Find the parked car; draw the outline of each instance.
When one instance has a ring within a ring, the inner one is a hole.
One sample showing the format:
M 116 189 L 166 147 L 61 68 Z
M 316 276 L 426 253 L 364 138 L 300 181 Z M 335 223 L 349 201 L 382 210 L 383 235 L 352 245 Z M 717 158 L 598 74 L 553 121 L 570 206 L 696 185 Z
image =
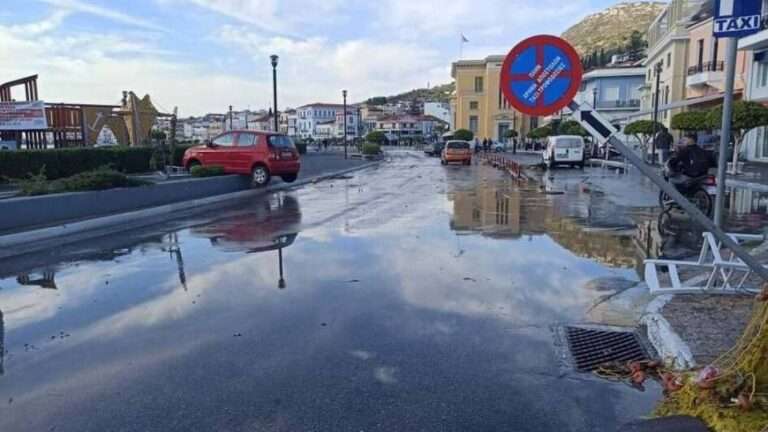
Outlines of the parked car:
M 246 130 L 239 130 L 222 133 L 202 146 L 191 147 L 185 152 L 182 163 L 185 168 L 190 169 L 197 165 L 207 166 L 216 165 L 223 167 L 226 174 L 235 174 L 250 175 L 257 186 L 265 186 L 273 176 L 279 176 L 284 181 L 290 183 L 296 181 L 301 165 L 298 152 L 292 139 L 286 135 Z
M 471 165 L 472 153 L 470 143 L 466 141 L 452 140 L 447 142 L 441 156 L 441 164 L 446 165 L 450 163 L 462 163 L 465 165 Z
M 444 142 L 437 141 L 431 144 L 427 144 L 424 151 L 427 155 L 436 157 L 441 156 L 442 152 L 444 148 L 445 144 Z
M 551 168 L 557 165 L 563 165 L 578 166 L 583 169 L 585 157 L 585 146 L 583 138 L 579 136 L 563 135 L 561 136 L 552 136 L 547 139 L 546 147 L 542 154 L 544 164 Z

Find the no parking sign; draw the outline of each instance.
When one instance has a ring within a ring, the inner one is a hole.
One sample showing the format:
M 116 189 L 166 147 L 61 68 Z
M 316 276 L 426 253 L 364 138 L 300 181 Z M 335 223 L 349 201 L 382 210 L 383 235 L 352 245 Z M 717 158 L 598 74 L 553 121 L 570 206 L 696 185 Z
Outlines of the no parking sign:
M 579 89 L 583 72 L 578 54 L 570 44 L 559 37 L 548 35 L 537 35 L 524 40 L 515 46 L 506 57 L 501 70 L 501 89 L 508 102 L 518 111 L 533 116 L 545 116 L 553 114 L 565 107 L 571 102 Z

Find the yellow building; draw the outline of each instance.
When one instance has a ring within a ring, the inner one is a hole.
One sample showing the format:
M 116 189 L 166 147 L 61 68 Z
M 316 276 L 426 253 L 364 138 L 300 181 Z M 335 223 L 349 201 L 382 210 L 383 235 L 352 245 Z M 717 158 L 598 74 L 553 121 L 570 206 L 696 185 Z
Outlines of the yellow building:
M 681 112 L 684 108 L 673 108 L 683 104 L 686 98 L 686 92 L 689 50 L 689 31 L 687 27 L 705 2 L 704 0 L 671 0 L 663 12 L 659 14 L 650 26 L 647 34 L 648 44 L 647 57 L 643 64 L 646 70 L 646 85 L 641 100 L 641 111 L 647 113 L 653 111 L 653 98 L 656 91 L 656 75 L 658 70 L 659 78 L 659 100 L 658 104 L 660 108 L 659 121 L 669 127 L 671 118 L 674 114 Z
M 490 56 L 482 60 L 461 60 L 453 63 L 451 73 L 455 83 L 455 93 L 451 103 L 454 129 L 469 129 L 480 139 L 488 138 L 499 141 L 505 141 L 505 131 L 515 129 L 522 138 L 536 125 L 536 119 L 523 115 L 512 108 L 501 93 L 500 84 L 500 75 L 504 56 Z

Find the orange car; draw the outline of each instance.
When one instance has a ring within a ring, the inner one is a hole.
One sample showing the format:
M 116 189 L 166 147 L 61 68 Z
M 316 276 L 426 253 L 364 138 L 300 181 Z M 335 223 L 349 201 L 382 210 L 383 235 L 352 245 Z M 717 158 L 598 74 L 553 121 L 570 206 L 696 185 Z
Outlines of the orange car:
M 462 163 L 465 165 L 471 165 L 472 154 L 469 142 L 465 141 L 452 140 L 447 142 L 441 156 L 441 162 L 444 166 L 450 163 Z

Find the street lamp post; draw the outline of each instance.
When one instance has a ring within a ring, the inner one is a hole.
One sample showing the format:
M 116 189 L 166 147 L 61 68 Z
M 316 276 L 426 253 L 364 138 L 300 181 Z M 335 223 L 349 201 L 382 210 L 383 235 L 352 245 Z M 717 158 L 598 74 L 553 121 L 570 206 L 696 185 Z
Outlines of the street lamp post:
M 345 160 L 348 156 L 347 147 L 347 102 L 346 104 L 347 96 L 347 90 L 342 90 L 343 100 L 343 116 L 344 114 L 343 125 L 344 129 L 343 136 L 344 148 Z
M 596 111 L 597 107 L 597 100 L 598 92 L 597 83 L 595 83 L 595 87 L 593 87 L 593 107 Z
M 277 93 L 277 89 L 276 78 L 277 80 L 276 68 L 278 64 L 278 56 L 274 54 L 270 56 L 273 73 L 273 107 L 274 125 L 274 129 L 275 133 L 279 132 L 278 121 L 278 116 Z
M 660 77 L 662 69 L 662 64 L 660 62 L 655 65 L 654 69 L 656 81 L 655 82 L 655 90 L 653 102 L 654 108 L 653 116 L 652 133 L 653 131 L 652 140 L 652 154 L 651 163 L 655 165 L 656 161 L 656 147 L 657 133 L 658 121 L 659 109 L 660 87 Z

